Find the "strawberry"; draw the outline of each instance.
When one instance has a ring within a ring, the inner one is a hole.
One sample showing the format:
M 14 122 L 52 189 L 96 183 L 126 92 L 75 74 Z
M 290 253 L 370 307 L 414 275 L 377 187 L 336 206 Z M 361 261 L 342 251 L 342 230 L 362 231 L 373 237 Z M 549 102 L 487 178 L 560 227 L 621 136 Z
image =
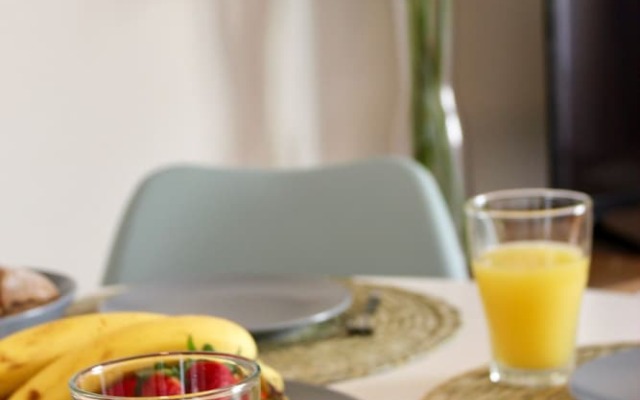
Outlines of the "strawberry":
M 136 397 L 136 389 L 138 382 L 136 374 L 130 374 L 126 375 L 119 380 L 110 385 L 106 390 L 105 394 L 112 396 L 123 397 Z
M 186 373 L 187 381 L 187 388 L 189 393 L 192 393 L 216 389 L 233 385 L 233 384 L 237 382 L 231 371 L 226 365 L 213 361 L 195 361 L 189 368 Z
M 166 375 L 163 373 L 157 372 L 148 377 L 144 383 L 141 390 L 141 397 L 166 396 L 175 395 L 183 393 L 182 386 L 180 382 L 177 378 Z

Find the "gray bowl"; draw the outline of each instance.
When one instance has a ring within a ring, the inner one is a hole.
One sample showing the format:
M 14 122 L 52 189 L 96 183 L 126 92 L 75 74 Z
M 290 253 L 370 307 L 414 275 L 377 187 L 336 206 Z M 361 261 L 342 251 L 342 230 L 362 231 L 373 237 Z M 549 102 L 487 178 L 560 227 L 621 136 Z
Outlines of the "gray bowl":
M 67 308 L 74 299 L 76 284 L 71 278 L 60 274 L 38 269 L 34 269 L 49 278 L 58 288 L 60 295 L 57 299 L 51 302 L 10 316 L 0 317 L 0 338 L 22 329 L 59 318 L 64 315 Z

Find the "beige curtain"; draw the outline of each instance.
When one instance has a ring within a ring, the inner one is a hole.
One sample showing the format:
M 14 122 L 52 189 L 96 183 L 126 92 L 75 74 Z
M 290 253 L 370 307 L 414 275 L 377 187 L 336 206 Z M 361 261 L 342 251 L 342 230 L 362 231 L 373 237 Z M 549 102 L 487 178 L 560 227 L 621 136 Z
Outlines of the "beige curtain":
M 265 1 L 243 0 L 223 0 L 212 3 L 211 13 L 217 17 L 214 23 L 223 46 L 218 59 L 228 80 L 225 90 L 231 117 L 229 123 L 230 152 L 225 159 L 235 164 L 267 166 L 294 166 L 346 160 L 382 154 L 408 154 L 410 150 L 408 119 L 409 86 L 403 1 L 373 0 L 344 1 L 340 0 L 275 0 Z

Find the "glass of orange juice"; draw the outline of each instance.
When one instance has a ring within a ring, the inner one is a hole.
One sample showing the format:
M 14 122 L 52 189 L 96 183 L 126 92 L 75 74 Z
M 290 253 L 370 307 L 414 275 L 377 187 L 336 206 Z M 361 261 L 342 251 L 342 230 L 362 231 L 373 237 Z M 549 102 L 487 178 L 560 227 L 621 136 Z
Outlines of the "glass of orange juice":
M 588 195 L 578 192 L 554 189 L 516 189 L 499 191 L 478 195 L 470 199 L 465 206 L 468 251 L 484 308 L 492 344 L 492 359 L 490 367 L 490 379 L 495 382 L 538 387 L 558 385 L 566 382 L 574 364 L 575 342 L 582 293 L 587 283 L 592 235 L 592 201 Z

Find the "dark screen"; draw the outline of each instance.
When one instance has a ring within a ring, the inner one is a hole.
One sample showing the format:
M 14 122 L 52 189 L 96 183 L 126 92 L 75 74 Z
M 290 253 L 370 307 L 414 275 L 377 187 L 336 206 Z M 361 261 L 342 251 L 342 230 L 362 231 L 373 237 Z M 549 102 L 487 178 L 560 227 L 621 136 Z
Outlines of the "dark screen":
M 598 216 L 612 208 L 640 202 L 640 0 L 550 0 L 546 3 L 547 29 L 547 53 L 549 105 L 549 130 L 551 185 L 583 191 L 593 195 Z

